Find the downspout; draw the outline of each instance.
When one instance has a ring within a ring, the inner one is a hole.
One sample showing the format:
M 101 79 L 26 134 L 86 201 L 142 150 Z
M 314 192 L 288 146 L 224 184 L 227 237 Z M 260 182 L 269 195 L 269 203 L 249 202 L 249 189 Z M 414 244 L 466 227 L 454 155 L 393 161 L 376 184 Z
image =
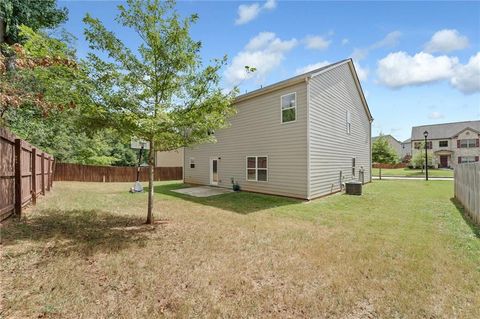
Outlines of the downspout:
M 369 172 L 370 178 L 370 182 L 372 182 L 372 149 L 371 134 L 371 130 L 373 119 L 369 121 L 369 145 L 370 150 L 369 157 L 370 167 Z
M 306 124 L 307 132 L 307 200 L 311 200 L 311 187 L 310 182 L 311 178 L 310 163 L 311 158 L 310 155 L 310 81 L 311 77 L 310 76 L 305 78 L 307 89 L 307 107 L 306 105 L 307 113 L 307 126 Z

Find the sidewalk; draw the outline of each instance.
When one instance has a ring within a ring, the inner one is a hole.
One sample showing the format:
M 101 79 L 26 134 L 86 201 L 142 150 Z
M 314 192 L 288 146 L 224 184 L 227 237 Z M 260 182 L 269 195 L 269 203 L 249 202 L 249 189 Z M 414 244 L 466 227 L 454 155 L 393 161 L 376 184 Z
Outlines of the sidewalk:
M 425 177 L 419 177 L 391 176 L 382 176 L 381 180 L 425 180 Z M 429 177 L 429 180 L 449 181 L 453 181 L 455 179 L 452 177 Z M 381 179 L 377 176 L 372 176 L 372 179 L 376 180 L 380 180 Z

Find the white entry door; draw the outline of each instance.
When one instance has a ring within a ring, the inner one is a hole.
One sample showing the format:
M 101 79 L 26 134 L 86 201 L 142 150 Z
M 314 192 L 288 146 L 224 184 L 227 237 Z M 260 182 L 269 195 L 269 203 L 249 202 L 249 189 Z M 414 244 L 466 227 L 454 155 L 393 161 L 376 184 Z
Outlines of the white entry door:
M 218 174 L 218 158 L 211 158 L 210 161 L 210 184 L 213 185 L 218 185 L 218 179 L 219 181 Z

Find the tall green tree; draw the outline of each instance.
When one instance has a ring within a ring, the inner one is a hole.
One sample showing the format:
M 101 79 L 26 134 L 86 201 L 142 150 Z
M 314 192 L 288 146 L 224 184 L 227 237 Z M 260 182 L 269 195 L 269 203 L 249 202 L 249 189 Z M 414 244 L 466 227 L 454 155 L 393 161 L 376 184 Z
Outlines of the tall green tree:
M 45 117 L 40 110 L 33 106 L 27 105 L 22 107 L 10 110 L 5 118 L 7 126 L 13 133 L 55 157 L 60 162 L 96 165 L 135 166 L 138 161 L 138 153 L 130 148 L 130 140 L 118 135 L 115 131 L 108 129 L 90 132 L 78 123 L 82 115 L 81 107 L 59 111 L 52 111 Z
M 4 39 L 7 44 L 22 43 L 27 40 L 21 35 L 19 25 L 24 25 L 30 27 L 34 32 L 43 28 L 53 28 L 64 22 L 68 19 L 68 10 L 64 7 L 59 9 L 56 4 L 56 0 L 0 0 L 0 22 L 2 25 L 0 28 L 5 32 Z
M 415 153 L 411 160 L 412 163 L 415 168 L 421 168 L 422 174 L 425 167 L 425 142 L 420 142 L 419 147 Z M 432 152 L 427 152 L 427 161 L 428 159 L 427 165 L 430 166 L 433 164 L 433 157 L 431 153 Z
M 395 150 L 389 145 L 388 140 L 384 135 L 380 134 L 380 137 L 376 139 L 372 145 L 372 159 L 373 163 L 382 164 L 395 164 L 398 160 Z M 380 174 L 382 169 L 380 165 L 379 172 L 379 178 L 381 179 L 382 175 Z
M 26 106 L 35 106 L 45 114 L 53 110 L 61 110 L 74 107 L 85 97 L 78 91 L 85 83 L 86 75 L 82 67 L 76 61 L 75 52 L 65 43 L 59 40 L 48 37 L 25 26 L 20 26 L 20 35 L 27 39 L 23 46 L 18 44 L 10 46 L 3 46 L 0 53 L 0 122 L 9 110 Z
M 109 56 L 106 60 L 91 52 L 88 58 L 93 91 L 88 92 L 92 101 L 90 110 L 84 114 L 92 127 L 111 127 L 125 135 L 145 140 L 151 144 L 148 156 L 149 172 L 149 182 L 147 223 L 153 223 L 153 183 L 154 155 L 156 151 L 166 151 L 203 142 L 212 142 L 216 139 L 211 132 L 228 125 L 228 117 L 234 113 L 233 100 L 237 91 L 224 92 L 219 85 L 220 78 L 219 71 L 226 63 L 226 57 L 212 61 L 210 65 L 203 65 L 200 55 L 201 42 L 193 40 L 190 35 L 190 28 L 198 19 L 196 13 L 183 19 L 176 10 L 174 1 L 146 0 L 127 0 L 127 6 L 119 5 L 116 21 L 125 27 L 133 29 L 141 42 L 136 50 L 131 50 L 112 32 L 107 30 L 101 21 L 88 15 L 83 19 L 86 25 L 85 34 L 91 49 L 104 52 Z

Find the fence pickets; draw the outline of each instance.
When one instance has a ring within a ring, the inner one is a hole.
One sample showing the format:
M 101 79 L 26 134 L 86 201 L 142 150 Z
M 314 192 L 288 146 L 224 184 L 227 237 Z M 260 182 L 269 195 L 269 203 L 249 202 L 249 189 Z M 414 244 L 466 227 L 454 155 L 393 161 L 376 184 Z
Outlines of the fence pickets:
M 52 156 L 37 149 L 25 141 L 18 138 L 3 128 L 0 128 L 0 222 L 14 213 L 20 217 L 23 207 L 31 203 L 35 205 L 38 195 L 45 195 L 45 191 L 51 189 L 53 181 L 53 158 Z
M 56 163 L 54 181 L 69 181 L 92 182 L 134 182 L 136 179 L 137 167 L 129 167 L 99 166 L 64 163 Z M 182 167 L 154 167 L 154 181 L 178 180 L 182 180 L 183 176 Z M 148 180 L 148 167 L 141 167 L 139 179 L 144 182 Z
M 455 197 L 462 205 L 465 211 L 472 219 L 476 224 L 480 225 L 480 163 L 466 163 L 464 164 L 460 164 L 456 166 L 454 174 L 454 189 Z

